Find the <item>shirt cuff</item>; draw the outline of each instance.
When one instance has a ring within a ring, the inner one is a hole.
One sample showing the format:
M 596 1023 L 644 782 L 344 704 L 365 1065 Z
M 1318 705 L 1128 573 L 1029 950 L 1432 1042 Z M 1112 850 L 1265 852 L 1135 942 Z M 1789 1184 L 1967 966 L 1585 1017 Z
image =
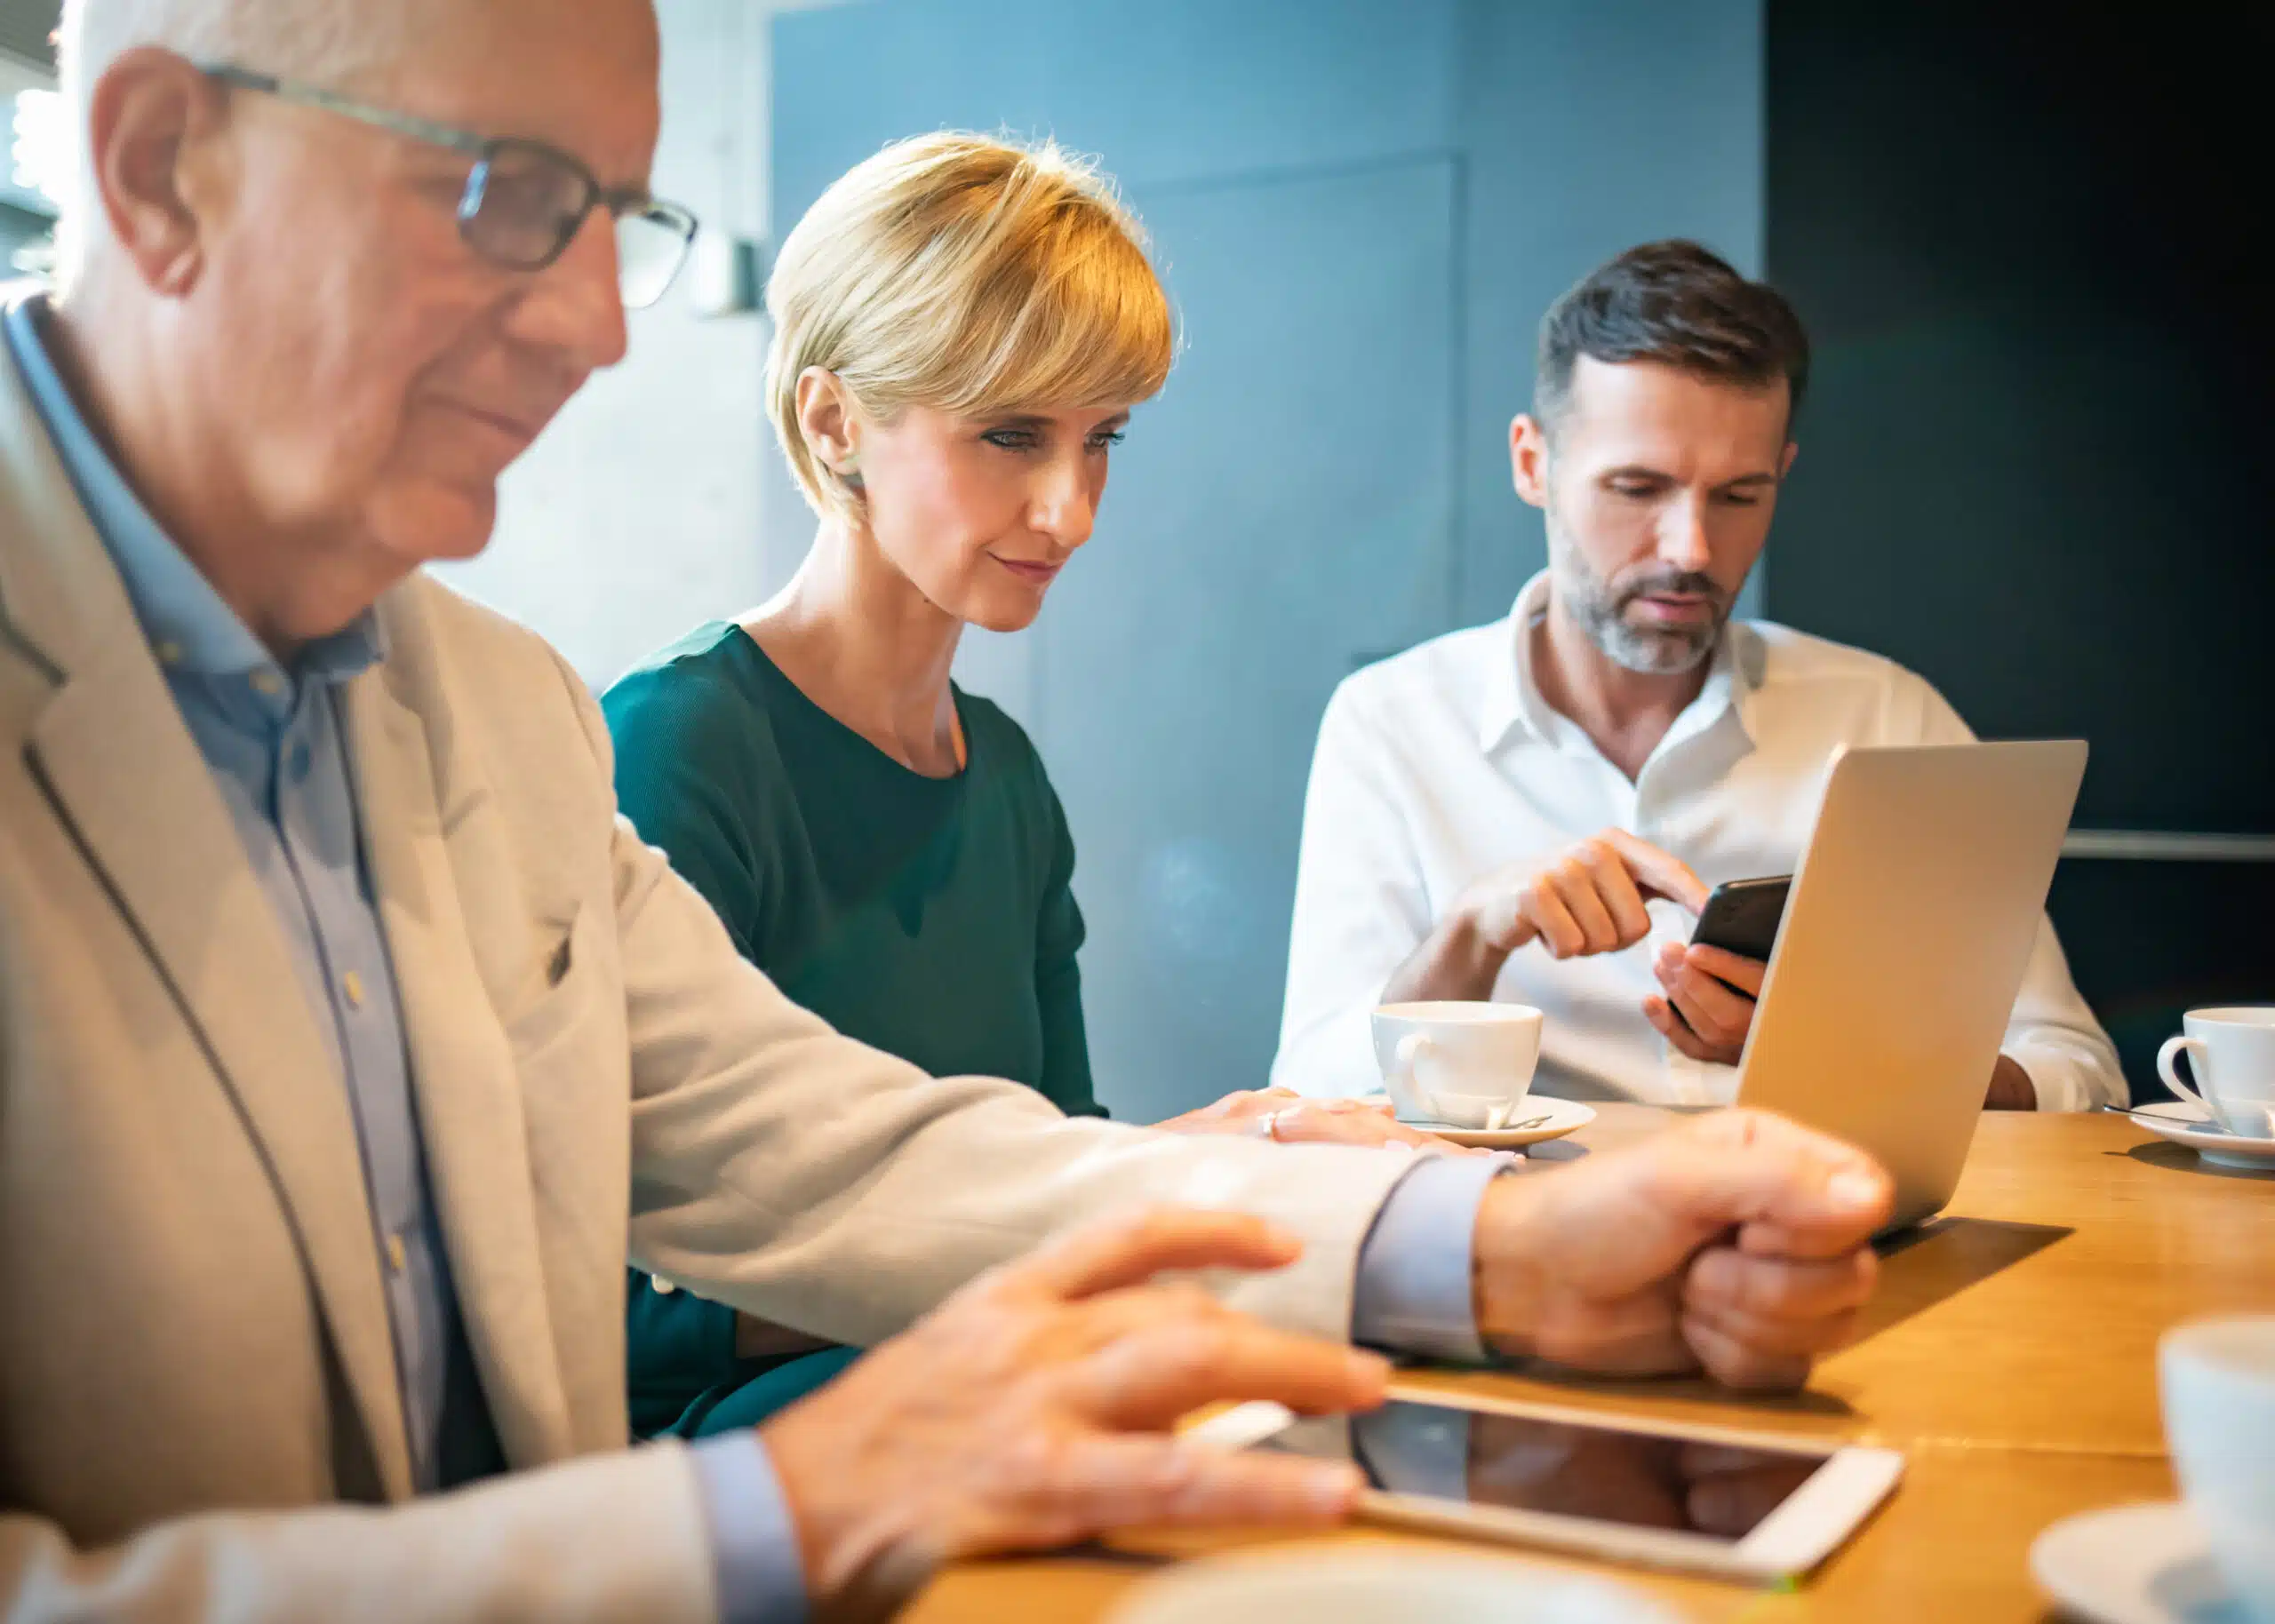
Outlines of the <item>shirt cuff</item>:
M 1355 1342 L 1470 1364 L 1483 1363 L 1486 1354 L 1475 1324 L 1473 1257 L 1476 1217 L 1488 1183 L 1510 1164 L 1505 1157 L 1422 1157 L 1385 1200 L 1360 1252 L 1353 1300 L 1352 1340 Z
M 701 1487 L 713 1550 L 721 1624 L 803 1624 L 809 1615 L 802 1564 L 790 1509 L 764 1446 L 754 1432 L 739 1432 L 700 1441 L 690 1451 Z

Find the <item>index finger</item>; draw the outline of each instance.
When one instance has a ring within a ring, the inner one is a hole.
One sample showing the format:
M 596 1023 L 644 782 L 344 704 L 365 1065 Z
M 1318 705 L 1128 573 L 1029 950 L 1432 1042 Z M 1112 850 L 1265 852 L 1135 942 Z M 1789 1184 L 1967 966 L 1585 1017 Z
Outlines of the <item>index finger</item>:
M 1336 1413 L 1376 1407 L 1384 1397 L 1389 1365 L 1377 1355 L 1321 1340 L 1282 1332 L 1236 1316 L 1225 1315 L 1204 1318 L 1169 1318 L 1120 1337 L 1085 1360 L 1074 1376 L 1074 1393 L 1084 1412 L 1107 1426 L 1126 1429 L 1162 1428 L 1194 1409 L 1217 1401 L 1270 1400 L 1305 1414 Z
M 1050 1242 L 1001 1270 L 993 1285 L 995 1289 L 1073 1300 L 1138 1285 L 1165 1270 L 1218 1268 L 1259 1270 L 1285 1267 L 1301 1254 L 1299 1239 L 1250 1214 L 1192 1208 L 1163 1207 L 1082 1228 Z
M 1617 850 L 1639 881 L 1647 888 L 1673 901 L 1695 914 L 1704 911 L 1710 891 L 1695 872 L 1680 859 L 1624 831 L 1612 828 L 1603 837 Z

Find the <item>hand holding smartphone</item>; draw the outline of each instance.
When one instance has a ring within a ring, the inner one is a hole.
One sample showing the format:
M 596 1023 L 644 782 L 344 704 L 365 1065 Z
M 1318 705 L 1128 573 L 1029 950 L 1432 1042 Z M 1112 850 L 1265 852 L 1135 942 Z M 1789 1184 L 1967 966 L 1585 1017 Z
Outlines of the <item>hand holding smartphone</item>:
M 1645 1000 L 1645 1015 L 1672 1045 L 1695 1060 L 1732 1065 L 1739 1062 L 1791 887 L 1790 875 L 1727 881 L 1709 894 L 1688 948 L 1663 946 L 1655 969 L 1664 996 Z

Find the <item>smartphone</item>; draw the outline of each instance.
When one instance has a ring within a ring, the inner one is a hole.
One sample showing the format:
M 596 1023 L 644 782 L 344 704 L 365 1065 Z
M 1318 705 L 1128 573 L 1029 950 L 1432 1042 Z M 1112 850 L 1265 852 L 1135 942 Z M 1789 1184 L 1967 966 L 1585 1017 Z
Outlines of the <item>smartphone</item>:
M 1358 1515 L 1364 1521 L 1554 1548 L 1640 1564 L 1763 1581 L 1807 1573 L 1847 1539 L 1896 1485 L 1904 1461 L 1896 1452 L 1598 1414 L 1446 1392 L 1397 1389 L 1381 1409 L 1368 1415 L 1304 1419 L 1273 1403 L 1237 1405 L 1188 1430 L 1185 1437 L 1206 1446 L 1278 1450 L 1357 1462 L 1368 1479 Z
M 1693 932 L 1692 944 L 1714 946 L 1744 957 L 1766 962 L 1771 956 L 1792 884 L 1791 875 L 1728 881 L 1714 888 Z

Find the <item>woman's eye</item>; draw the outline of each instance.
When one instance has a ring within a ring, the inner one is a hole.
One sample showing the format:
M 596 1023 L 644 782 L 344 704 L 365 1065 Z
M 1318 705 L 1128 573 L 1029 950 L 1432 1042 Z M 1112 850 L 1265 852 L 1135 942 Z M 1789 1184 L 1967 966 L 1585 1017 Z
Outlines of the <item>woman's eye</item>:
M 1091 436 L 1090 442 L 1092 450 L 1104 451 L 1122 443 L 1126 438 L 1126 431 L 1116 430 L 1101 432 Z
M 984 432 L 982 438 L 987 442 L 1007 450 L 1022 451 L 1035 449 L 1039 440 L 1032 431 L 1015 429 L 1001 429 Z

